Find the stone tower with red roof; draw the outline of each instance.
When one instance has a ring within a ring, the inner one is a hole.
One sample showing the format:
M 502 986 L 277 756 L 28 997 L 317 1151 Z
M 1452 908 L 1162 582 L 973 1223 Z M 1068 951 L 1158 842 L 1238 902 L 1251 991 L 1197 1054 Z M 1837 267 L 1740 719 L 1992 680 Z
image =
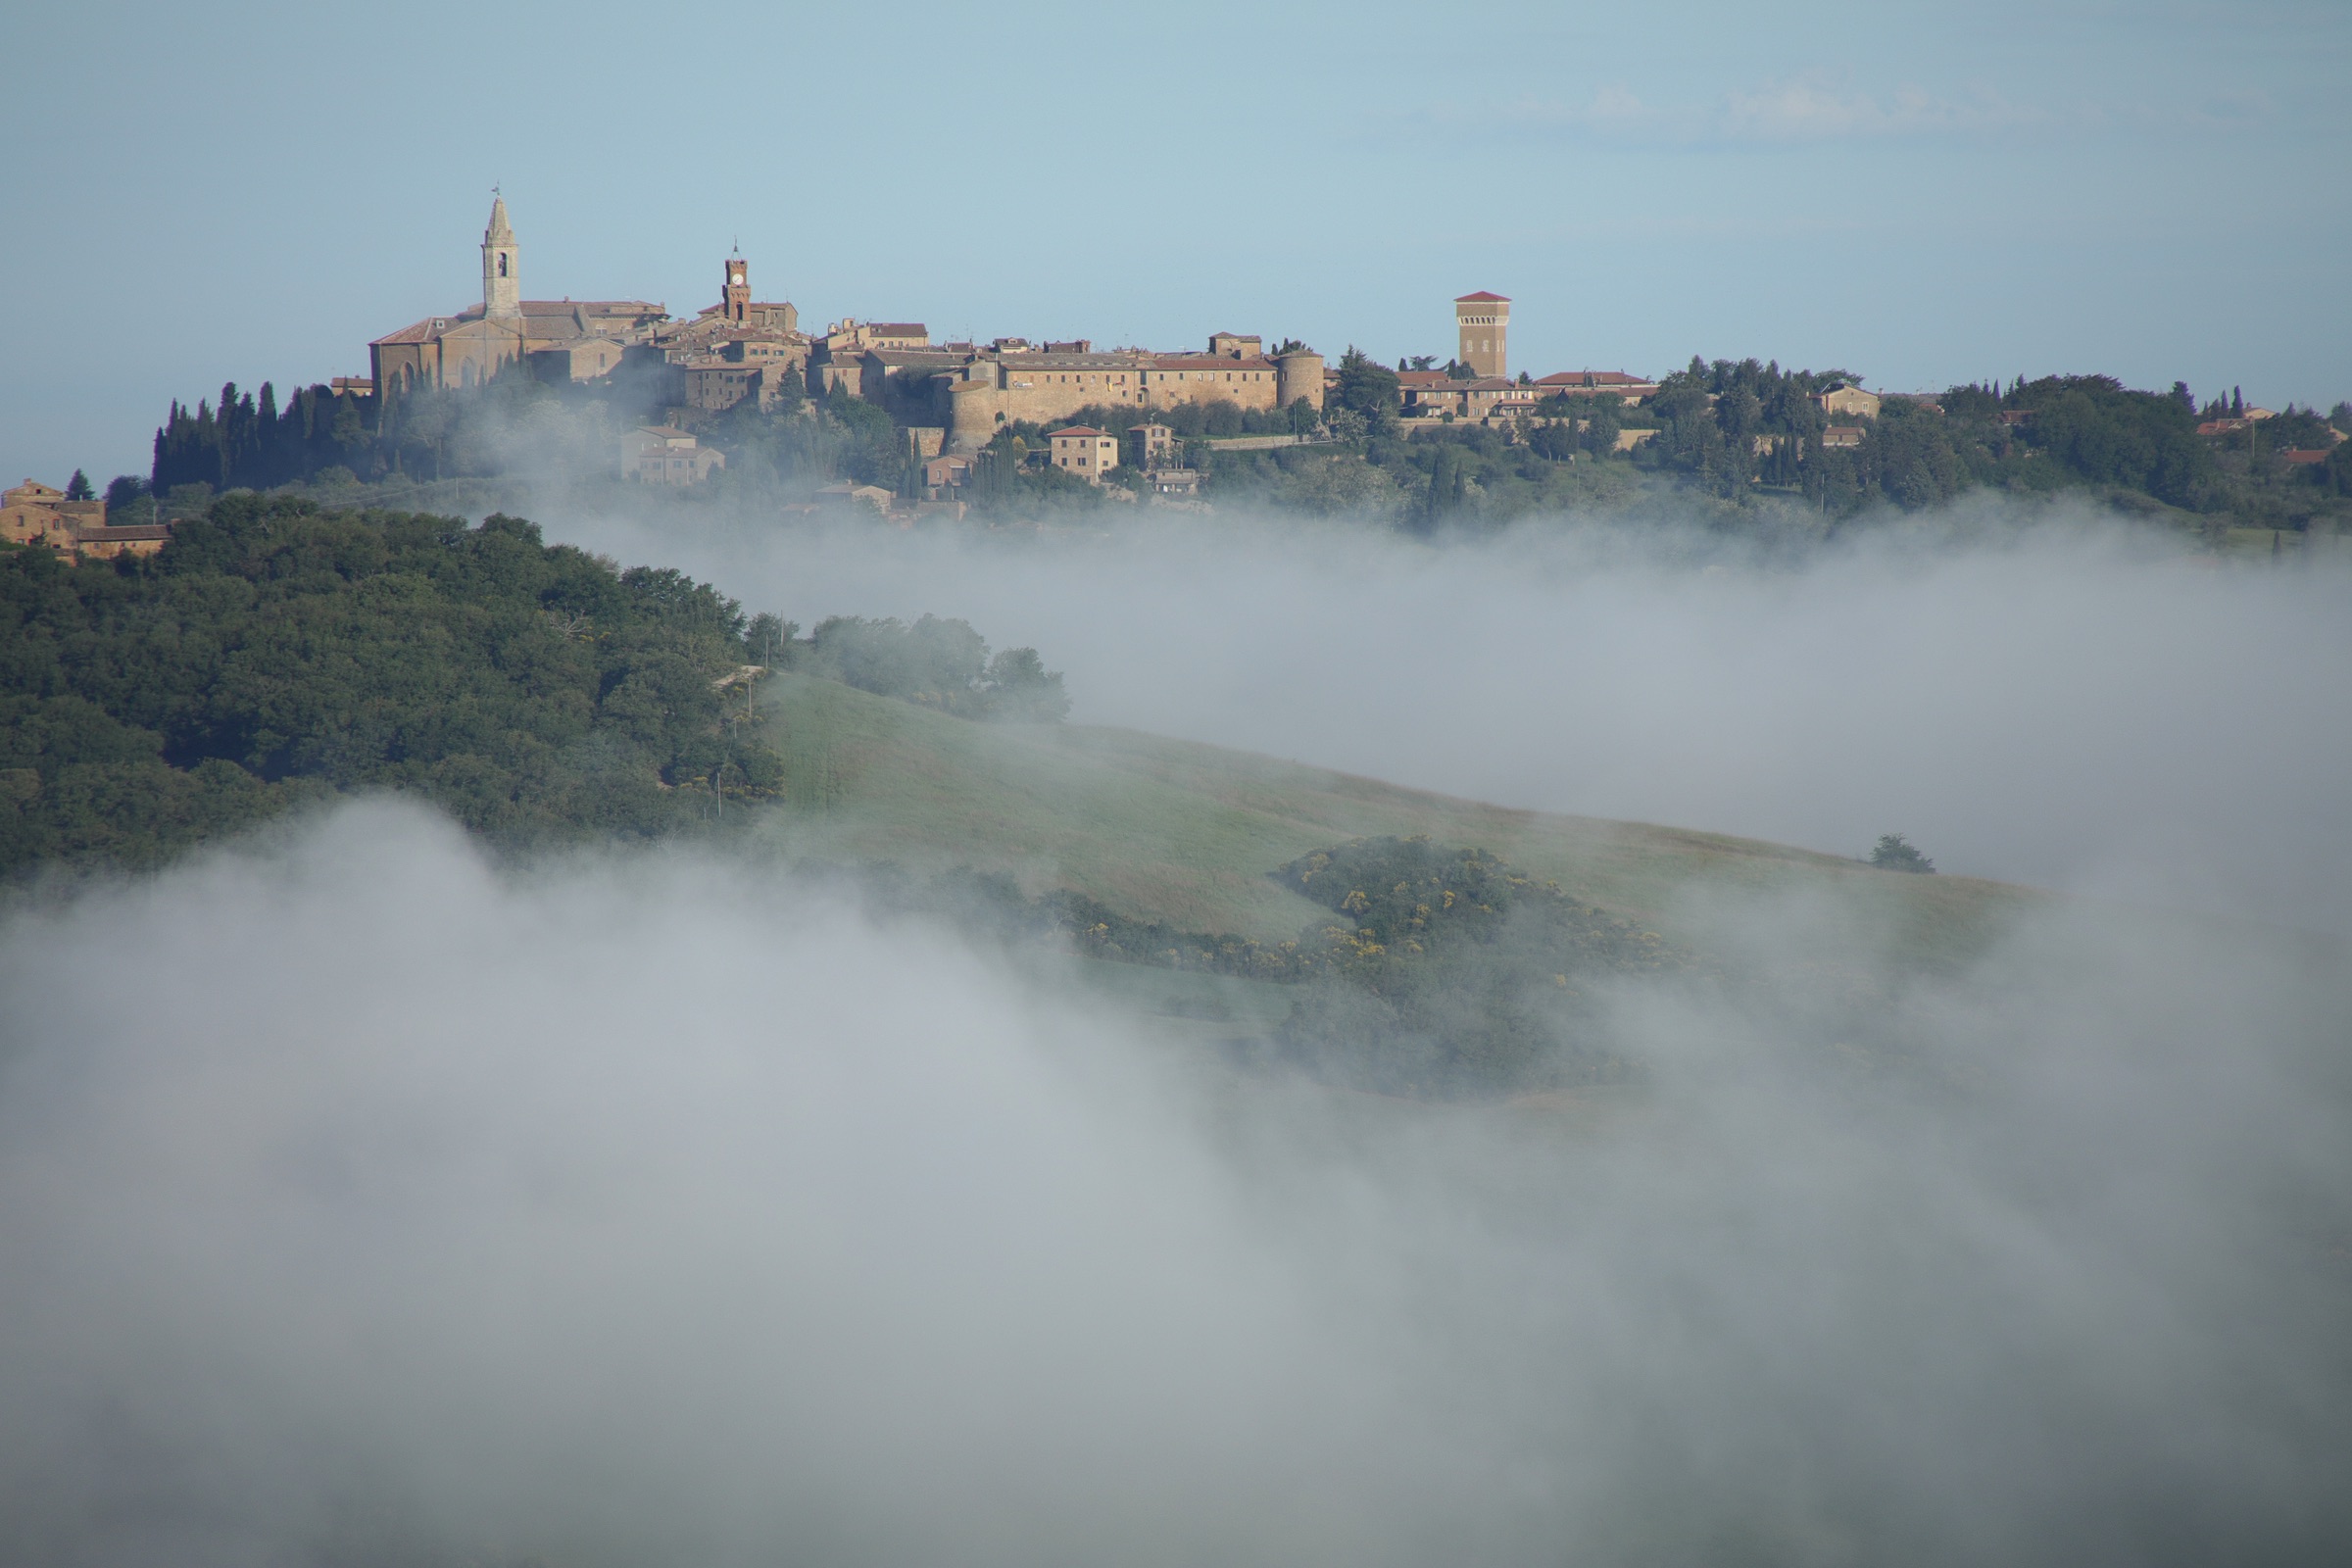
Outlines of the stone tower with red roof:
M 1482 291 L 1458 297 L 1455 301 L 1459 345 L 1458 360 L 1472 368 L 1478 377 L 1507 377 L 1506 342 L 1510 301 L 1505 296 Z

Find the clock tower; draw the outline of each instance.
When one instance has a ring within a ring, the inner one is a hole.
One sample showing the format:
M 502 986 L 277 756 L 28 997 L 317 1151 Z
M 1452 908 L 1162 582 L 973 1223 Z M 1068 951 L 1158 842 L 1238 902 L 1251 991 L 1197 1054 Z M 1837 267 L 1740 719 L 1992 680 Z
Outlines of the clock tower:
M 482 246 L 483 279 L 483 304 L 487 318 L 512 319 L 520 316 L 518 246 L 501 194 L 494 194 L 494 204 Z
M 724 262 L 724 281 L 722 293 L 722 311 L 727 319 L 739 323 L 747 320 L 751 292 L 748 282 L 748 262 L 739 255 L 732 255 Z

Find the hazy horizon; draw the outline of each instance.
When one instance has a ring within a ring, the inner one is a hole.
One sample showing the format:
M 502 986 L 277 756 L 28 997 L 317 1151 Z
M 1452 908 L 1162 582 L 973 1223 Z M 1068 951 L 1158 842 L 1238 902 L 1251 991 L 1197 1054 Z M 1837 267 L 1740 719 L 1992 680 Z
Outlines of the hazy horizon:
M 142 471 L 170 400 L 365 373 L 368 339 L 478 298 L 478 243 L 494 182 L 509 194 L 530 297 L 649 297 L 685 316 L 717 298 L 719 260 L 740 241 L 760 297 L 794 299 L 807 320 L 921 318 L 940 336 L 1019 334 L 1183 347 L 1222 328 L 1301 337 L 1327 353 L 1451 354 L 1450 298 L 1483 287 L 1513 297 L 1512 368 L 1670 370 L 1695 354 L 1852 369 L 1895 391 L 2022 374 L 2095 372 L 2277 406 L 2352 398 L 2352 320 L 2341 290 L 2352 117 L 2335 83 L 2352 68 L 2352 12 L 2311 0 L 2233 6 L 2004 5 L 1935 14 L 1842 3 L 1768 15 L 1723 4 L 1662 15 L 1519 3 L 1484 8 L 1475 25 L 1415 7 L 1192 7 L 1175 26 L 1147 12 L 1038 5 L 1009 17 L 922 4 L 878 17 L 816 7 L 735 10 L 673 32 L 630 10 L 420 6 L 390 15 L 257 5 L 204 14 L 122 0 L 0 17 L 16 85 L 0 109 L 0 198 L 21 219 L 0 280 L 19 317 L 0 388 L 0 479 Z M 718 43 L 756 85 L 631 70 L 668 43 L 692 58 Z M 1102 150 L 1103 198 L 1048 199 L 1069 144 Z M 1171 199 L 1231 218 L 1169 226 L 1152 217 Z M 743 107 L 703 114 L 710 91 Z

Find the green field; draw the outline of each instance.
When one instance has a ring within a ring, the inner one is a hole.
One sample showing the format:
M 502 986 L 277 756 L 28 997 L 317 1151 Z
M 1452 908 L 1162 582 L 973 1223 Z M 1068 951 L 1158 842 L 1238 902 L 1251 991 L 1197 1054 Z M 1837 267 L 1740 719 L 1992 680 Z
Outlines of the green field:
M 1822 950 L 1790 956 L 1831 961 L 1860 946 L 1931 965 L 1963 962 L 2037 893 L 1973 878 L 1893 874 L 1839 857 L 1692 830 L 1509 809 L 1221 748 L 1108 727 L 991 725 L 966 721 L 823 680 L 782 673 L 761 686 L 761 718 L 787 762 L 787 808 L 769 825 L 794 855 L 850 861 L 890 860 L 916 872 L 962 866 L 1012 873 L 1029 892 L 1072 888 L 1128 914 L 1189 929 L 1283 940 L 1328 912 L 1269 881 L 1267 872 L 1303 853 L 1360 836 L 1425 834 L 1443 843 L 1491 850 L 1580 898 L 1676 937 L 1691 937 L 1691 896 L 1824 895 L 1805 928 Z

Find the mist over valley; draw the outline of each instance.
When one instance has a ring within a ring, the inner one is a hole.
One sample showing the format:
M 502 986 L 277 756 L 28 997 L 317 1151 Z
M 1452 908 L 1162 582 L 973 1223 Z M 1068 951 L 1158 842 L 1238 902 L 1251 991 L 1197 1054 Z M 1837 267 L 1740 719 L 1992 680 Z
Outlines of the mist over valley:
M 1578 529 L 1451 543 L 1236 523 L 973 539 L 565 515 L 478 526 L 226 503 L 176 539 L 162 577 L 19 568 L 75 688 L 18 736 L 78 748 L 85 813 L 49 818 L 79 873 L 20 883 L 0 938 L 0 1550 L 14 1561 L 1917 1560 L 2305 1557 L 2340 1537 L 2347 1443 L 2344 975 L 2328 782 L 2341 753 L 2340 696 L 2281 677 L 2244 703 L 2215 662 L 2232 644 L 2340 644 L 2344 580 L 2328 571 L 2216 576 L 2127 536 L 1961 533 L 1830 552 L 1791 564 Z M 117 708 L 116 731 L 74 729 L 107 635 L 158 644 L 133 607 L 216 605 L 219 645 L 182 706 Z M 194 838 L 126 838 L 122 791 L 177 789 Z M 1941 860 L 1934 875 L 1878 869 L 1855 857 L 1898 823 Z M 1814 824 L 1843 855 L 1725 836 L 1728 825 Z M 1975 858 L 2043 866 L 2057 895 L 1969 875 Z M 2193 809 L 2260 775 L 2267 814 Z M 135 956 L 131 985 L 57 983 Z M 270 671 L 315 671 L 299 707 Z
M 11 324 L 1 415 L 0 582 L 0 1568 L 2190 1568 L 2352 1561 L 2352 335 L 2342 291 L 2352 11 L 2262 0 L 2230 8 L 749 8 L 697 21 L 536 7 L 189 13 L 134 1 L 0 14 Z

